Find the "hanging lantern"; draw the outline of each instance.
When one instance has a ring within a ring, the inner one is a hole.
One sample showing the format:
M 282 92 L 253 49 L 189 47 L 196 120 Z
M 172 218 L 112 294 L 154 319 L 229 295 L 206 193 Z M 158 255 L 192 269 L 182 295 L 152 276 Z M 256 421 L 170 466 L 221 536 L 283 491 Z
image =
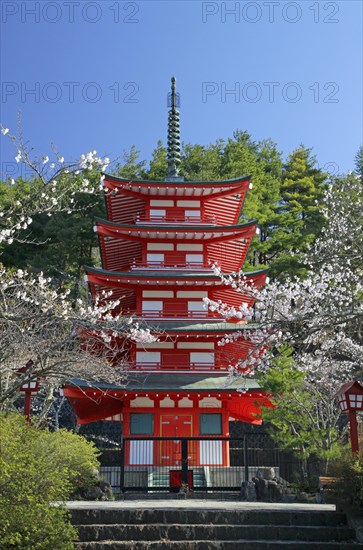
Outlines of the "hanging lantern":
M 363 386 L 357 381 L 344 384 L 339 391 L 337 395 L 342 412 L 349 412 L 350 430 L 352 453 L 357 453 L 359 450 L 357 419 L 356 413 L 363 410 Z

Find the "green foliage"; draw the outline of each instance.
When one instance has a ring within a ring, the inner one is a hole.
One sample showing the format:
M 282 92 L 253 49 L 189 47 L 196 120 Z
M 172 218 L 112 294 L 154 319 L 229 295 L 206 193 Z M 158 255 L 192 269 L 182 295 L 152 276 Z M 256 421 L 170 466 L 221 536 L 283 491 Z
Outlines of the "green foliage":
M 350 449 L 346 449 L 340 458 L 334 461 L 329 468 L 329 475 L 337 478 L 337 480 L 333 487 L 334 492 L 338 494 L 341 497 L 346 497 L 352 500 L 352 504 L 363 506 L 363 457 L 362 440 L 361 443 L 360 453 L 353 455 Z
M 123 164 L 118 163 L 115 169 L 112 173 L 116 176 L 123 178 L 136 179 L 143 179 L 146 161 L 138 161 L 139 157 L 139 152 L 134 145 L 131 148 L 129 153 L 125 152 L 123 156 Z
M 222 164 L 224 144 L 223 140 L 219 140 L 214 144 L 207 146 L 187 144 L 183 146 L 181 166 L 181 173 L 187 181 L 217 181 L 223 178 L 222 174 L 223 172 L 221 162 Z
M 271 437 L 279 444 L 280 448 L 292 451 L 298 458 L 307 459 L 312 455 L 325 461 L 325 463 L 341 454 L 342 450 L 342 436 L 337 425 L 339 416 L 334 409 L 327 406 L 327 401 L 334 401 L 334 396 L 324 394 L 324 387 L 320 384 L 307 383 L 304 373 L 296 369 L 294 363 L 293 351 L 289 346 L 285 346 L 274 360 L 267 372 L 259 374 L 259 382 L 264 389 L 273 396 L 271 400 L 275 408 L 263 408 L 263 418 L 268 427 Z
M 316 167 L 316 160 L 311 154 L 311 150 L 301 146 L 290 154 L 284 167 L 275 143 L 269 139 L 255 142 L 246 131 L 237 130 L 231 138 L 226 141 L 220 139 L 210 145 L 183 144 L 180 171 L 187 181 L 217 181 L 250 175 L 254 187 L 248 194 L 243 209 L 243 216 L 249 219 L 257 219 L 260 227 L 260 235 L 254 239 L 251 245 L 247 261 L 244 266 L 245 270 L 270 266 L 272 276 L 282 276 L 280 274 L 301 275 L 306 271 L 300 263 L 298 254 L 293 255 L 290 253 L 304 252 L 320 232 L 323 220 L 320 210 L 327 175 Z M 167 162 L 166 149 L 160 140 L 154 151 L 149 167 L 145 169 L 145 162 L 138 161 L 138 151 L 133 147 L 123 166 L 118 166 L 116 174 L 125 177 L 141 177 L 153 180 L 164 180 L 167 172 Z
M 166 178 L 167 170 L 167 150 L 163 145 L 161 141 L 158 141 L 157 146 L 154 150 L 152 154 L 152 160 L 150 161 L 150 165 L 149 170 L 145 172 L 145 178 L 152 180 L 163 180 Z
M 59 550 L 73 549 L 72 539 L 76 539 L 76 532 L 69 522 L 68 514 L 61 505 L 69 496 L 75 487 L 86 487 L 93 483 L 95 470 L 98 466 L 97 453 L 93 445 L 80 436 L 64 430 L 53 432 L 29 426 L 21 415 L 13 413 L 0 415 L 0 547 L 5 549 L 24 550 L 48 550 L 52 548 Z M 50 502 L 58 502 L 61 504 L 53 507 Z
M 275 215 L 274 219 L 275 229 L 271 235 L 269 243 L 270 250 L 277 256 L 271 270 L 271 275 L 278 275 L 282 273 L 287 273 L 291 276 L 304 276 L 305 268 L 301 264 L 297 253 L 306 252 L 308 247 L 315 239 L 322 229 L 324 219 L 321 211 L 323 195 L 326 188 L 327 175 L 316 167 L 316 159 L 311 154 L 311 149 L 301 146 L 290 154 L 283 171 L 280 191 L 281 199 L 275 209 Z
M 54 283 L 57 287 L 69 286 L 73 288 L 72 298 L 77 297 L 79 290 L 78 285 L 81 278 L 84 265 L 92 265 L 98 263 L 98 241 L 97 236 L 93 231 L 94 220 L 96 216 L 105 217 L 105 210 L 103 197 L 88 194 L 78 193 L 69 199 L 74 201 L 72 207 L 76 210 L 70 214 L 63 211 L 54 213 L 49 217 L 46 213 L 34 215 L 32 224 L 25 230 L 19 233 L 19 241 L 15 241 L 10 245 L 2 244 L 2 263 L 5 267 L 25 269 L 31 272 L 38 272 L 43 271 L 45 275 L 53 277 Z M 39 185 L 37 181 L 27 182 L 18 179 L 15 185 L 10 186 L 0 181 L 0 209 L 4 209 L 8 202 L 18 200 L 23 204 L 34 191 L 31 187 Z M 99 173 L 92 173 L 87 175 L 90 181 L 99 179 Z M 75 284 L 71 284 L 72 278 Z
M 208 145 L 183 144 L 180 168 L 181 175 L 188 181 L 216 181 L 250 175 L 253 185 L 243 205 L 243 218 L 257 219 L 261 234 L 253 239 L 244 270 L 270 266 L 272 276 L 299 275 L 304 274 L 304 267 L 300 265 L 298 254 L 291 254 L 298 251 L 304 252 L 309 244 L 313 242 L 321 228 L 323 220 L 320 212 L 321 200 L 325 185 L 326 175 L 318 168 L 310 150 L 302 146 L 292 152 L 284 167 L 281 154 L 272 140 L 268 139 L 255 142 L 246 131 L 237 130 L 227 141 L 220 139 Z M 4 246 L 4 265 L 29 270 L 41 270 L 54 278 L 58 286 L 67 285 L 65 272 L 77 279 L 82 275 L 82 265 L 99 264 L 97 236 L 92 230 L 94 216 L 105 217 L 104 202 L 93 195 L 80 195 L 75 197 L 79 210 L 71 215 L 64 212 L 52 215 L 51 219 L 46 214 L 36 216 L 26 235 L 34 244 L 12 243 L 11 248 Z M 116 165 L 113 174 L 124 178 L 137 179 L 164 180 L 167 173 L 167 149 L 160 140 L 153 152 L 149 165 L 139 158 L 139 152 L 134 145 L 129 152 L 124 154 L 123 161 Z M 30 195 L 30 186 L 36 186 L 38 181 L 26 182 L 18 180 L 15 186 L 0 182 L 0 207 L 11 201 L 18 200 L 23 203 Z M 77 282 L 72 297 L 76 297 L 79 290 Z M 91 174 L 87 178 L 98 177 L 97 173 Z
M 221 139 L 207 146 L 188 144 L 183 144 L 180 171 L 187 181 L 214 181 L 230 179 L 250 174 L 253 184 L 253 188 L 248 194 L 243 209 L 243 216 L 249 219 L 257 219 L 261 230 L 260 237 L 253 240 L 245 269 L 256 269 L 256 267 L 269 265 L 273 259 L 270 254 L 269 239 L 274 227 L 275 208 L 280 198 L 279 192 L 282 166 L 281 153 L 277 151 L 276 144 L 269 140 L 263 140 L 256 143 L 246 131 L 236 131 L 233 137 L 225 141 Z M 158 141 L 149 169 L 145 171 L 145 178 L 153 180 L 163 180 L 166 176 L 167 169 L 166 148 Z
M 54 432 L 42 431 L 44 446 L 44 453 L 48 452 L 48 457 L 51 461 L 53 465 L 61 471 L 66 472 L 68 482 L 72 488 L 85 488 L 93 486 L 99 465 L 97 458 L 100 453 L 96 448 L 93 442 L 89 442 L 85 438 L 70 431 L 64 429 Z

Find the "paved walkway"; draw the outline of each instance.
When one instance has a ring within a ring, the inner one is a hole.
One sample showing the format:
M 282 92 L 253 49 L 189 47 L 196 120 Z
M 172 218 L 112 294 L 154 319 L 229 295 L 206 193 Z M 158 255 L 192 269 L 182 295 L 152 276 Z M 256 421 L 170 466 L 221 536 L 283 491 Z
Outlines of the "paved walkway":
M 291 503 L 242 502 L 240 501 L 206 500 L 201 499 L 155 500 L 141 500 L 107 501 L 69 501 L 66 506 L 70 509 L 166 509 L 202 509 L 245 510 L 250 510 L 254 509 L 263 510 L 311 511 L 335 511 L 335 505 L 329 504 L 313 504 Z

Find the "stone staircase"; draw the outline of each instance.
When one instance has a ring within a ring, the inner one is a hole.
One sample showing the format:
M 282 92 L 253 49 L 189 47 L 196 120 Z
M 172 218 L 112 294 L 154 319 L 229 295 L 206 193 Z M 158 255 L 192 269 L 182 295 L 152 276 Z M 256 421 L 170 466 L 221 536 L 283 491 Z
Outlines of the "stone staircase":
M 77 526 L 80 541 L 76 543 L 77 550 L 154 550 L 278 550 L 363 550 L 363 545 L 355 541 L 355 531 L 347 525 L 347 520 L 344 514 L 331 511 L 263 510 L 255 509 L 245 510 L 224 509 L 221 503 L 221 509 L 157 509 L 123 509 L 122 507 L 110 509 L 71 509 L 73 524 Z

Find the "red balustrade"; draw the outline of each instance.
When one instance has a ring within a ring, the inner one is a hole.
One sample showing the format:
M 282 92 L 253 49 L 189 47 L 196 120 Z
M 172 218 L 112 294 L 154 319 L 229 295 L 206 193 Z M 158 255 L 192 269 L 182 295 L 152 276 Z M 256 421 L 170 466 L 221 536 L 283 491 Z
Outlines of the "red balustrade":
M 164 364 L 160 362 L 137 362 L 130 368 L 137 370 L 147 371 L 150 370 L 157 371 L 168 370 L 185 370 L 198 371 L 221 370 L 226 370 L 226 367 L 221 365 L 216 365 L 211 362 L 200 363 L 202 362 L 191 362 L 184 366 L 182 365 L 176 365 Z
M 133 218 L 136 224 L 141 223 L 168 223 L 166 224 L 175 223 L 199 224 L 217 225 L 216 216 L 211 216 L 196 214 L 195 216 L 187 215 L 183 213 L 174 213 L 160 216 L 151 214 L 147 215 L 137 215 Z
M 209 311 L 181 311 L 176 309 L 175 311 L 171 312 L 166 312 L 158 310 L 138 310 L 134 312 L 129 312 L 130 315 L 135 315 L 138 317 L 150 319 L 167 319 L 171 318 L 186 319 L 213 319 L 223 321 L 219 314 Z
M 153 261 L 141 261 L 133 260 L 130 266 L 131 269 L 138 269 L 142 268 L 155 269 L 166 269 L 170 270 L 175 269 L 206 269 L 211 270 L 211 266 L 204 262 L 199 262 L 187 261 L 183 262 L 177 261 L 174 262 L 173 259 L 165 259 L 167 260 Z

